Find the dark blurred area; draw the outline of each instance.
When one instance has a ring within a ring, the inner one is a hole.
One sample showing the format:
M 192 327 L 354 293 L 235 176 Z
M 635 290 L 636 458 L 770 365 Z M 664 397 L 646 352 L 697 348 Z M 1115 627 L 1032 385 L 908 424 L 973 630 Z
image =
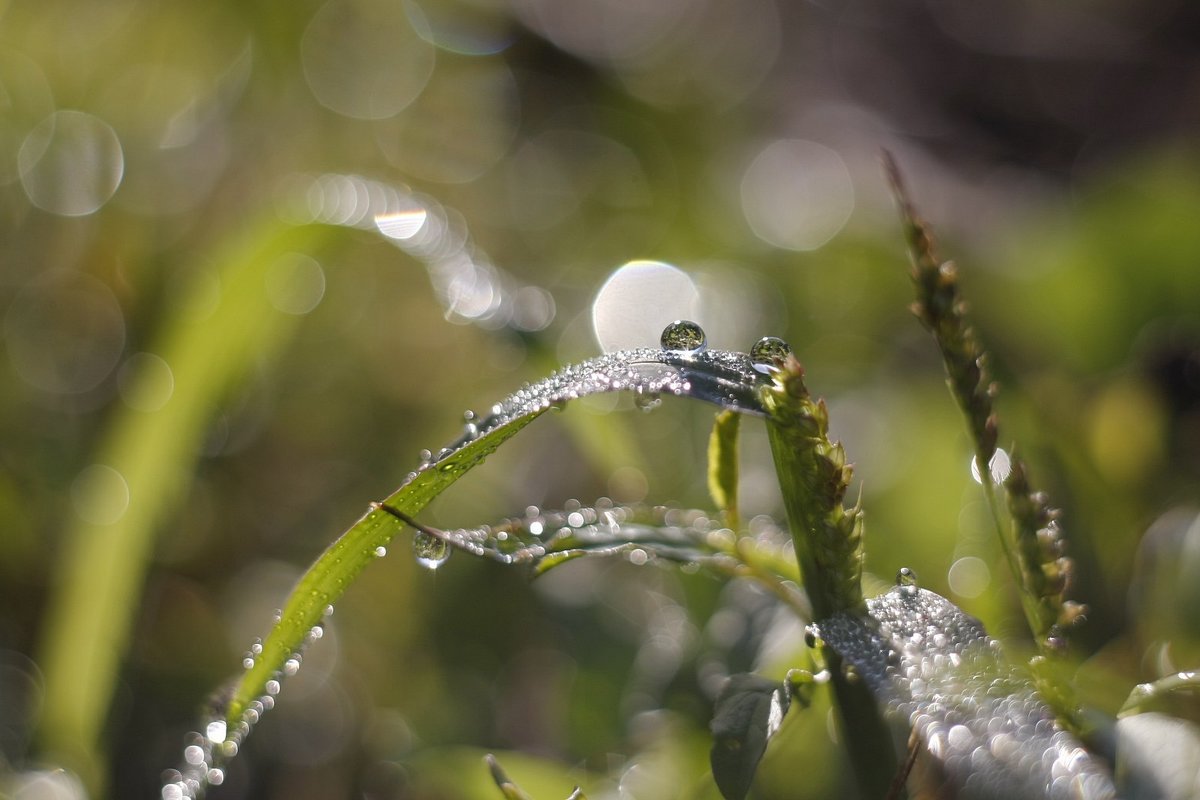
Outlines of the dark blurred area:
M 231 678 L 307 564 L 418 461 L 460 433 L 464 409 L 482 409 L 561 364 L 615 348 L 654 345 L 664 324 L 683 316 L 703 324 L 711 347 L 743 351 L 764 334 L 789 340 L 856 466 L 868 515 L 867 569 L 886 578 L 904 565 L 1021 648 L 1021 615 L 969 463 L 970 448 L 932 345 L 912 316 L 901 231 L 878 162 L 891 150 L 961 277 L 1000 380 L 1001 443 L 1015 443 L 1057 505 L 1079 569 L 1073 595 L 1092 609 L 1073 646 L 1082 698 L 1112 714 L 1135 684 L 1200 666 L 1200 76 L 1200 7 L 1178 0 L 1041 3 L 532 0 L 338 0 L 291 3 L 0 2 L 0 792 L 21 799 L 154 796 L 214 691 Z M 749 585 L 617 561 L 569 564 L 537 580 L 458 554 L 434 573 L 418 568 L 402 539 L 346 593 L 325 631 L 212 797 L 480 798 L 498 796 L 480 759 L 492 750 L 533 797 L 564 797 L 580 782 L 593 798 L 709 798 L 707 719 L 722 676 L 750 668 L 779 677 L 803 655 L 802 626 Z M 576 499 L 706 506 L 704 451 L 711 411 L 671 400 L 645 415 L 627 398 L 600 398 L 538 421 L 425 512 L 428 525 L 472 525 Z M 821 703 L 789 722 L 765 759 L 755 791 L 760 798 L 852 796 Z M 783 516 L 765 437 L 745 423 L 741 488 L 746 515 Z

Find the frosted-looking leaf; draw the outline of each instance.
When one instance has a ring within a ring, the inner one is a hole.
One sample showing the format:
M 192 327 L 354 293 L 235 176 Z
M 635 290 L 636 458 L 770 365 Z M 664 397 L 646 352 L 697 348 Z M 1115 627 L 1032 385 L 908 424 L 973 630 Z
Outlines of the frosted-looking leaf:
M 1106 766 L 1058 724 L 1050 708 L 1039 698 L 1027 674 L 1005 661 L 998 642 L 988 637 L 982 625 L 941 596 L 913 585 L 902 585 L 867 602 L 868 617 L 838 614 L 817 624 L 814 632 L 859 674 L 887 715 L 914 729 L 928 758 L 943 774 L 951 796 L 976 800 L 1007 800 L 1011 798 L 1084 798 L 1100 800 L 1117 796 Z

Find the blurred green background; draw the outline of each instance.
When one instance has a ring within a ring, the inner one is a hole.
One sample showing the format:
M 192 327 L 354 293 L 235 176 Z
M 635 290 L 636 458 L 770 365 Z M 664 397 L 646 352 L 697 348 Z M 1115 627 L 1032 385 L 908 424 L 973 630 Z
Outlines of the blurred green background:
M 1200 665 L 1200 124 L 1200 9 L 1178 0 L 1003 4 L 674 0 L 341 0 L 283 3 L 0 2 L 0 718 L 0 791 L 22 799 L 157 796 L 160 772 L 179 763 L 182 742 L 307 563 L 418 461 L 458 434 L 464 409 L 482 409 L 563 362 L 599 353 L 593 317 L 644 346 L 683 308 L 707 329 L 711 347 L 743 350 L 768 333 L 790 340 L 856 465 L 868 514 L 868 569 L 887 579 L 903 564 L 1020 646 L 1021 619 L 967 466 L 970 450 L 931 343 L 906 311 L 910 296 L 900 230 L 877 165 L 881 148 L 893 150 L 962 277 L 1001 384 L 1002 443 L 1018 440 L 1036 481 L 1062 506 L 1090 622 L 1077 636 L 1078 688 L 1095 707 L 1114 712 L 1134 683 Z M 723 674 L 754 668 L 777 675 L 801 658 L 801 628 L 751 587 L 625 563 L 572 563 L 531 585 L 519 574 L 458 555 L 435 573 L 418 570 L 400 540 L 351 590 L 230 772 L 219 798 L 470 798 L 495 796 L 479 757 L 490 749 L 537 798 L 563 797 L 580 781 L 594 798 L 706 798 L 707 715 Z M 473 524 L 577 499 L 705 505 L 703 453 L 710 410 L 671 400 L 647 416 L 626 400 L 581 403 L 536 424 L 430 509 L 427 524 Z M 762 766 L 759 797 L 804 799 L 850 792 L 821 704 L 790 720 Z M 742 492 L 747 514 L 782 515 L 762 431 L 745 424 Z M 600 290 L 619 266 L 641 258 L 671 263 L 671 292 Z

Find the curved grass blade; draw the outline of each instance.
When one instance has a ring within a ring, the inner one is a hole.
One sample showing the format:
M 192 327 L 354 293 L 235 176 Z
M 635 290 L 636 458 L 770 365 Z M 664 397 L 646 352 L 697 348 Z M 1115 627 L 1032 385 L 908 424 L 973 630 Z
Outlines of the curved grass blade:
M 868 616 L 840 613 L 814 626 L 813 631 L 869 689 L 886 715 L 913 729 L 926 755 L 944 776 L 950 795 L 957 798 L 1047 798 L 1067 795 L 1101 799 L 1116 797 L 1112 779 L 1105 765 L 1058 723 L 1051 708 L 1040 698 L 1029 675 L 1005 661 L 998 642 L 988 637 L 981 623 L 938 595 L 912 584 L 899 586 L 867 602 Z
M 105 725 L 122 656 L 125 652 L 155 536 L 186 491 L 186 479 L 199 455 L 207 424 L 225 396 L 260 359 L 267 359 L 285 343 L 300 318 L 274 309 L 263 289 L 264 275 L 292 252 L 319 254 L 331 244 L 332 230 L 315 226 L 294 227 L 271 217 L 247 224 L 244 234 L 224 240 L 202 260 L 217 267 L 197 271 L 181 295 L 180 313 L 170 314 L 150 350 L 172 369 L 174 390 L 168 403 L 153 414 L 116 404 L 111 421 L 92 458 L 117 473 L 128 496 L 127 510 L 117 522 L 93 522 L 88 515 L 70 515 L 59 550 L 38 659 L 45 677 L 44 702 L 37 734 L 44 752 L 54 752 L 82 777 L 93 795 L 101 794 L 104 782 Z M 222 288 L 214 305 L 209 307 L 210 290 L 214 283 Z M 133 372 L 134 388 L 139 387 L 146 376 Z
M 600 501 L 595 507 L 580 507 L 559 511 L 542 511 L 491 525 L 445 531 L 429 528 L 408 518 L 408 524 L 456 549 L 508 565 L 529 565 L 535 577 L 567 561 L 586 556 L 626 555 L 635 562 L 644 563 L 657 559 L 683 563 L 698 563 L 728 554 L 733 538 L 731 532 L 705 512 L 652 507 L 618 506 Z
M 524 388 L 492 408 L 489 415 L 468 423 L 464 434 L 408 476 L 404 483 L 381 503 L 377 503 L 322 554 L 297 583 L 266 640 L 247 656 L 247 671 L 235 682 L 221 716 L 208 722 L 204 734 L 191 745 L 199 748 L 182 771 L 168 776 L 166 792 L 179 797 L 198 796 L 210 783 L 224 779 L 218 764 L 235 753 L 262 713 L 272 707 L 282 679 L 298 670 L 304 646 L 320 635 L 322 621 L 339 597 L 375 557 L 376 548 L 385 547 L 404 525 L 394 512 L 411 517 L 538 416 L 573 399 L 608 391 L 631 391 L 651 398 L 664 394 L 695 398 L 743 413 L 764 415 L 756 390 L 760 377 L 745 354 L 720 351 L 689 352 L 672 350 L 642 349 L 613 353 L 567 367 L 544 380 Z
M 795 586 L 800 578 L 790 548 L 790 536 L 781 526 L 765 518 L 757 517 L 754 532 L 739 536 L 718 521 L 711 512 L 661 507 L 615 506 L 609 501 L 600 501 L 593 507 L 577 507 L 562 511 L 539 511 L 492 525 L 452 530 L 434 529 L 383 503 L 380 507 L 428 537 L 449 547 L 507 565 L 528 565 L 534 577 L 577 558 L 623 556 L 638 565 L 659 561 L 698 566 L 727 576 L 752 578 L 807 621 L 811 618 L 809 602 Z

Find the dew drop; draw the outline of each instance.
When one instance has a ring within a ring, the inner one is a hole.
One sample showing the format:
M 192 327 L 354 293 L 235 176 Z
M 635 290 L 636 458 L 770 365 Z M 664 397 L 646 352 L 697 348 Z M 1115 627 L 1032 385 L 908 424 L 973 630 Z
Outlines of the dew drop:
M 807 626 L 805 629 L 805 643 L 810 648 L 814 648 L 818 647 L 821 641 L 817 635 L 816 629 L 812 626 Z
M 294 676 L 299 671 L 300 663 L 296 658 L 290 658 L 284 664 L 283 669 L 283 673 L 288 676 Z
M 197 765 L 203 762 L 205 755 L 204 750 L 201 746 L 195 745 L 190 745 L 184 749 L 184 758 L 185 762 L 191 765 Z
M 676 320 L 665 327 L 661 335 L 660 343 L 663 349 L 693 353 L 703 350 L 707 344 L 706 336 L 702 328 L 697 323 L 687 320 Z
M 648 553 L 644 550 L 640 548 L 632 550 L 629 554 L 628 559 L 634 566 L 642 566 L 648 563 L 649 557 Z
M 768 336 L 760 339 L 750 348 L 750 357 L 754 369 L 763 373 L 768 373 L 780 367 L 792 352 L 790 346 L 783 340 L 777 337 Z
M 424 449 L 420 451 L 418 458 L 421 464 L 426 464 L 431 463 L 433 459 L 433 455 L 431 451 L 427 449 Z
M 253 668 L 255 664 L 255 660 L 251 657 L 245 657 L 242 662 L 244 669 L 249 670 Z
M 918 579 L 916 574 L 911 568 L 903 567 L 898 570 L 896 577 L 896 584 L 900 589 L 901 594 L 905 597 L 912 597 L 916 596 L 918 589 Z
M 264 686 L 265 691 L 268 696 L 274 696 L 278 694 L 280 690 L 280 683 L 276 680 L 268 680 Z
M 473 439 L 477 437 L 480 431 L 477 424 L 469 422 L 464 425 L 464 430 L 463 435 L 468 439 Z
M 374 550 L 374 555 L 379 558 L 381 558 L 387 555 L 387 548 L 383 546 L 377 546 Z
M 435 458 L 436 461 L 441 461 L 453 454 L 453 450 L 448 447 L 439 450 Z
M 220 719 L 211 721 L 206 727 L 205 732 L 208 739 L 212 742 L 219 743 L 225 740 L 227 732 L 227 726 L 225 720 Z
M 469 409 L 464 412 L 463 417 L 464 423 L 470 423 L 476 419 L 476 415 L 474 411 Z
M 260 655 L 263 650 L 263 644 L 261 639 L 256 639 L 252 644 L 250 648 L 251 653 L 255 655 Z
M 207 773 L 206 777 L 209 784 L 214 786 L 218 786 L 224 783 L 225 774 L 223 770 L 218 768 L 212 768 Z
M 658 393 L 647 393 L 639 392 L 634 395 L 634 403 L 636 407 L 645 412 L 651 412 L 661 404 L 661 399 Z
M 413 547 L 416 560 L 418 565 L 431 570 L 439 568 L 450 556 L 450 547 L 446 542 L 419 531 L 413 538 Z

